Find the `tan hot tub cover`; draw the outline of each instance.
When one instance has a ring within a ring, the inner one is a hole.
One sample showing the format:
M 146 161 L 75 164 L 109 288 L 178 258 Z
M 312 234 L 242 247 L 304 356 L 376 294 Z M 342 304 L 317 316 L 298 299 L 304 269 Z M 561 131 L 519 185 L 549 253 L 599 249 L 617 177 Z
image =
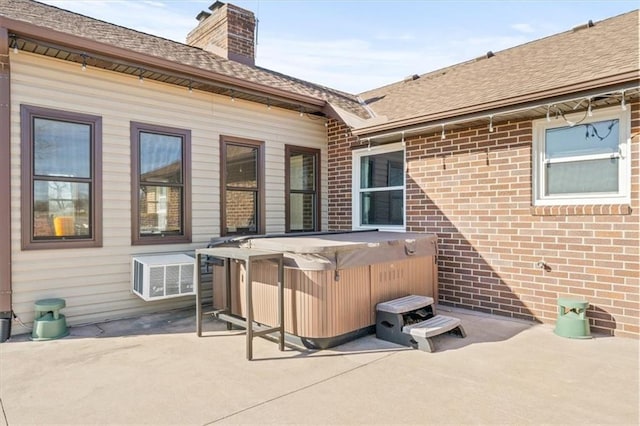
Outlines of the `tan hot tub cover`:
M 341 233 L 307 236 L 254 238 L 247 239 L 239 243 L 241 247 L 280 252 L 284 253 L 286 267 L 297 268 L 303 270 L 342 270 L 350 268 L 374 264 L 380 262 L 390 262 L 404 259 L 411 257 L 435 256 L 437 251 L 437 236 L 432 234 L 372 231 L 370 232 Z

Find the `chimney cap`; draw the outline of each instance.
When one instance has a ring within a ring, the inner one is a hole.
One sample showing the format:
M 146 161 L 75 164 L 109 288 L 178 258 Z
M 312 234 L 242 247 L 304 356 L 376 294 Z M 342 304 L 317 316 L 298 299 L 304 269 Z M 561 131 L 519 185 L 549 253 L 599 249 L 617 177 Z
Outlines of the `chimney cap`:
M 201 11 L 196 17 L 196 19 L 200 22 L 204 21 L 206 19 L 210 16 L 211 16 L 211 13 L 203 11 Z
M 209 10 L 213 11 L 212 12 L 221 7 L 225 5 L 226 3 L 223 2 L 218 0 L 210 6 L 209 5 Z

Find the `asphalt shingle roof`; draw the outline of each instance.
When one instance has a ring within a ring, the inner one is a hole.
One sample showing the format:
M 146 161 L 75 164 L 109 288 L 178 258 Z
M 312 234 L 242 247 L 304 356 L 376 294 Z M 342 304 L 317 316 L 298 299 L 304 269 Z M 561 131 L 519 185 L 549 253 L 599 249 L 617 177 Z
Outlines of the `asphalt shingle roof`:
M 477 59 L 425 74 L 414 80 L 403 81 L 362 93 L 359 95 L 377 115 L 386 116 L 389 122 L 413 117 L 434 115 L 498 101 L 506 101 L 526 95 L 534 94 L 590 82 L 629 72 L 635 72 L 637 78 L 639 67 L 639 14 L 638 10 L 597 22 L 594 26 L 568 31 L 495 53 L 493 57 Z
M 256 66 L 250 66 L 226 59 L 205 50 L 126 28 L 30 0 L 0 0 L 0 15 L 71 35 L 149 55 L 249 82 L 326 101 L 364 120 L 371 118 L 370 111 L 378 118 L 370 122 L 360 122 L 359 127 L 418 118 L 428 121 L 430 117 L 443 114 L 454 116 L 459 111 L 470 108 L 481 109 L 488 105 L 516 103 L 527 95 L 544 97 L 545 93 L 564 90 L 569 94 L 573 87 L 595 87 L 605 79 L 618 75 L 639 72 L 639 14 L 638 10 L 597 22 L 592 26 L 568 31 L 498 52 L 493 57 L 476 59 L 425 74 L 414 80 L 403 81 L 365 92 L 357 96 L 308 82 Z M 366 101 L 366 109 L 360 102 Z
M 364 118 L 369 118 L 368 113 L 360 104 L 356 96 L 255 66 L 251 66 L 230 60 L 198 48 L 116 25 L 96 19 L 30 0 L 0 0 L 0 14 L 14 20 L 25 22 L 71 35 L 157 57 L 178 63 L 236 78 L 293 93 L 300 94 L 331 102 L 352 113 Z

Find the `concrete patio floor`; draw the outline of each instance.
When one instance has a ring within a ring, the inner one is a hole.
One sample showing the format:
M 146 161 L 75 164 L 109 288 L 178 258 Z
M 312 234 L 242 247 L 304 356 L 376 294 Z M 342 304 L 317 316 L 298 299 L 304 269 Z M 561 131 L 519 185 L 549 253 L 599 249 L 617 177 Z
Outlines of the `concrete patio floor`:
M 639 424 L 639 342 L 635 339 L 600 337 L 583 341 L 554 336 L 552 327 L 457 310 L 446 313 L 461 319 L 469 337 L 463 339 L 450 335 L 435 337 L 437 352 L 426 353 L 378 340 L 374 334 L 328 350 L 316 351 L 289 348 L 281 353 L 275 343 L 259 338 L 254 340 L 254 361 L 245 361 L 245 338 L 242 330 L 227 331 L 223 323 L 206 319 L 204 338 L 195 335 L 195 315 L 191 309 L 73 328 L 70 336 L 55 341 L 31 342 L 25 334 L 0 344 L 0 425 L 47 424 L 157 424 L 203 425 L 212 424 L 473 424 Z

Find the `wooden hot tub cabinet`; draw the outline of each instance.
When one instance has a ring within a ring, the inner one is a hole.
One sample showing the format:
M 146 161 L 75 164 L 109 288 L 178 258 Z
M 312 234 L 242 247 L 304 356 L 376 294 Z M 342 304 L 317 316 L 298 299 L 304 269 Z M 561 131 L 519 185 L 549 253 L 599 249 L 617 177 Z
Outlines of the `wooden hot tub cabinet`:
M 308 347 L 328 348 L 373 331 L 375 326 L 375 308 L 377 303 L 413 294 L 428 296 L 437 300 L 438 290 L 436 259 L 436 236 L 431 234 L 383 232 L 366 232 L 270 238 L 250 238 L 238 243 L 244 247 L 284 252 L 285 274 L 285 330 L 290 337 L 295 336 Z M 273 325 L 277 320 L 277 265 L 267 261 L 255 263 L 252 270 L 253 280 L 253 317 L 256 322 Z M 232 267 L 232 313 L 246 318 L 244 268 L 240 262 Z M 224 268 L 215 266 L 213 280 L 213 303 L 216 308 L 223 308 L 226 302 Z

